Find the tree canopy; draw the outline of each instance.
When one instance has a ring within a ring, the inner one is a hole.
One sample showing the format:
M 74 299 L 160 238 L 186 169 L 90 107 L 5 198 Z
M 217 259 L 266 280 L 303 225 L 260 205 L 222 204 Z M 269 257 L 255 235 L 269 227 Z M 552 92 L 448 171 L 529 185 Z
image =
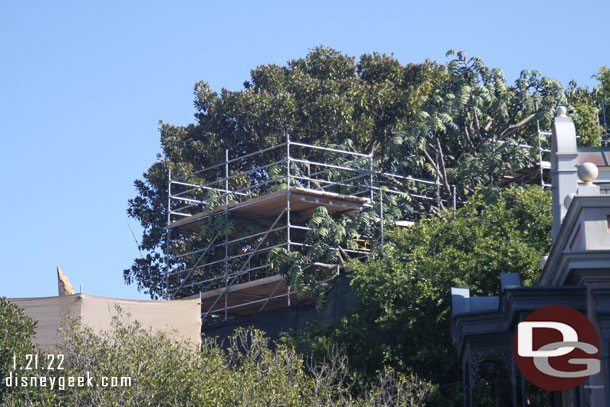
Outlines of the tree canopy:
M 357 151 L 374 153 L 378 170 L 425 178 L 438 177 L 446 196 L 454 184 L 460 199 L 464 199 L 479 185 L 492 185 L 504 175 L 538 162 L 537 150 L 518 147 L 524 143 L 536 146 L 538 141 L 534 136 L 538 119 L 542 129 L 548 129 L 555 106 L 567 103 L 582 136 L 579 142 L 591 145 L 599 144 L 601 131 L 595 120 L 599 112 L 596 93 L 573 85 L 565 92 L 561 84 L 534 71 L 523 71 L 514 84 L 508 84 L 500 69 L 487 67 L 480 58 L 470 57 L 464 52 L 449 51 L 447 64 L 429 61 L 404 65 L 390 55 L 374 53 L 362 55 L 358 60 L 331 48 L 319 47 L 311 50 L 305 57 L 290 61 L 285 65 L 262 65 L 255 68 L 241 90 L 214 92 L 205 81 L 195 84 L 195 124 L 176 126 L 162 122 L 160 126 L 163 155 L 136 182 L 137 196 L 129 201 L 128 214 L 140 222 L 144 231 L 139 245 L 143 254 L 123 273 L 127 284 L 135 283 L 155 299 L 165 291 L 163 251 L 177 241 L 166 241 L 168 169 L 179 175 L 222 161 L 226 147 L 236 154 L 244 154 L 282 142 L 288 134 L 292 140 L 324 145 L 349 145 Z M 603 68 L 599 74 L 600 81 L 607 76 Z M 548 139 L 543 136 L 542 145 L 548 147 Z M 210 234 L 218 232 L 209 227 Z

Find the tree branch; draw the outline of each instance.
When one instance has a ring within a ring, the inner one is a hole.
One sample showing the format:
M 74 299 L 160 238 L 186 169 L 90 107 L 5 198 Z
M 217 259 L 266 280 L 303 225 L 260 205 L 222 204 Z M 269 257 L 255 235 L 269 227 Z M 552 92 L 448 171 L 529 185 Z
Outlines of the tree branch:
M 499 139 L 502 139 L 506 134 L 519 128 L 523 126 L 528 123 L 535 118 L 535 114 L 530 115 L 519 122 L 513 125 L 511 125 L 498 136 Z
M 440 142 L 440 141 L 437 137 L 436 141 L 437 141 L 438 152 L 439 150 L 441 168 L 440 169 L 442 173 L 442 176 L 440 176 L 447 193 L 450 195 L 451 193 L 451 189 L 448 183 L 447 178 L 445 164 L 444 156 Z

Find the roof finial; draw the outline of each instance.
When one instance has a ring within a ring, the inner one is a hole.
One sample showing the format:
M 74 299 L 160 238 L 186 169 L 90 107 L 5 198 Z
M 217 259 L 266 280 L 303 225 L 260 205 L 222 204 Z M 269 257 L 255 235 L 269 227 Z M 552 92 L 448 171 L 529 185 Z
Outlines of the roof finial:
M 597 167 L 594 163 L 586 162 L 579 166 L 577 174 L 580 179 L 588 186 L 592 185 L 594 180 L 598 177 L 599 172 Z

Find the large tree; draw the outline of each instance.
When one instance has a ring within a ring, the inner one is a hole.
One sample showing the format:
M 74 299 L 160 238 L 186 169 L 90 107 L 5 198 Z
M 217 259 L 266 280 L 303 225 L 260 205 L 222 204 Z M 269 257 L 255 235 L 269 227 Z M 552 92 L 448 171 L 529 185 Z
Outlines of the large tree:
M 222 161 L 226 147 L 234 154 L 250 152 L 282 142 L 288 133 L 291 139 L 316 144 L 340 144 L 347 141 L 358 151 L 376 151 L 379 156 L 388 137 L 413 120 L 444 67 L 432 62 L 404 66 L 388 55 L 372 54 L 363 55 L 357 63 L 354 58 L 328 48 L 320 47 L 311 51 L 306 58 L 290 61 L 286 66 L 268 65 L 259 66 L 251 72 L 251 80 L 244 82 L 244 90 L 233 92 L 223 89 L 219 94 L 212 91 L 207 83 L 201 81 L 195 85 L 196 124 L 178 127 L 161 122 L 161 140 L 164 156 L 144 174 L 144 179 L 136 181 L 138 196 L 129 201 L 129 215 L 139 220 L 144 229 L 140 246 L 144 253 L 124 274 L 127 283 L 135 282 L 153 297 L 161 295 L 165 287 L 162 250 L 167 246 L 165 231 L 168 175 L 170 168 L 178 175 Z
M 443 80 L 437 81 L 425 105 L 417 114 L 415 119 L 389 140 L 390 149 L 395 153 L 386 155 L 387 165 L 392 171 L 412 173 L 416 171 L 421 176 L 437 176 L 447 194 L 451 193 L 450 185 L 457 185 L 459 194 L 463 197 L 474 190 L 478 184 L 490 185 L 504 175 L 537 162 L 537 150 L 518 147 L 520 143 L 538 146 L 535 134 L 537 120 L 543 128 L 550 128 L 550 120 L 556 106 L 566 101 L 561 84 L 554 80 L 543 77 L 537 72 L 523 71 L 513 86 L 508 86 L 501 70 L 488 68 L 479 57 L 470 57 L 464 52 L 449 51 L 447 55 L 456 55 L 447 65 Z M 541 141 L 548 146 L 546 138 Z
M 348 146 L 358 151 L 373 152 L 381 170 L 422 177 L 438 177 L 445 198 L 451 193 L 451 184 L 456 185 L 461 200 L 479 184 L 491 185 L 504 175 L 519 168 L 537 162 L 537 151 L 518 147 L 519 142 L 538 143 L 531 136 L 539 119 L 543 128 L 548 128 L 555 107 L 567 100 L 560 84 L 535 72 L 524 71 L 514 85 L 508 85 L 500 70 L 487 68 L 479 58 L 470 58 L 464 53 L 449 53 L 455 58 L 444 64 L 428 61 L 418 64 L 403 65 L 391 56 L 374 53 L 361 56 L 359 60 L 329 48 L 320 47 L 312 50 L 306 57 L 288 62 L 285 66 L 262 65 L 252 71 L 242 90 L 214 92 L 206 82 L 198 82 L 195 87 L 196 124 L 181 127 L 161 122 L 161 141 L 163 153 L 136 184 L 138 195 L 129 201 L 128 214 L 140 221 L 144 230 L 140 245 L 143 253 L 124 274 L 127 283 L 135 283 L 155 298 L 165 291 L 163 251 L 168 247 L 187 244 L 174 239 L 168 243 L 165 232 L 168 174 L 170 168 L 176 176 L 223 161 L 225 148 L 235 155 L 250 152 L 282 142 L 288 134 L 291 139 L 316 144 Z M 388 187 L 420 192 L 411 185 L 394 180 L 385 182 Z M 202 241 L 219 231 L 217 227 L 202 231 Z M 414 202 L 421 213 L 435 208 Z

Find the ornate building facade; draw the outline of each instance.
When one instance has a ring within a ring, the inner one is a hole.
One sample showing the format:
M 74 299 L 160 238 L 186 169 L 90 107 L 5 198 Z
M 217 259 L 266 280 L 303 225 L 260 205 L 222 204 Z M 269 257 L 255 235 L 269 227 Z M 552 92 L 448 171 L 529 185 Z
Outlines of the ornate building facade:
M 469 288 L 457 287 L 452 289 L 451 335 L 462 361 L 464 400 L 464 406 L 488 405 L 490 399 L 497 406 L 610 406 L 610 150 L 602 148 L 578 148 L 575 128 L 564 107 L 560 107 L 553 123 L 551 162 L 553 208 L 553 243 L 549 254 L 541 260 L 542 273 L 536 286 L 521 286 L 518 274 L 502 274 L 500 280 L 500 295 L 490 297 L 470 297 Z M 595 327 L 600 341 L 600 372 L 591 376 L 577 387 L 564 391 L 546 392 L 532 385 L 523 377 L 516 365 L 513 344 L 518 324 L 532 312 L 548 305 L 568 306 L 585 314 Z

